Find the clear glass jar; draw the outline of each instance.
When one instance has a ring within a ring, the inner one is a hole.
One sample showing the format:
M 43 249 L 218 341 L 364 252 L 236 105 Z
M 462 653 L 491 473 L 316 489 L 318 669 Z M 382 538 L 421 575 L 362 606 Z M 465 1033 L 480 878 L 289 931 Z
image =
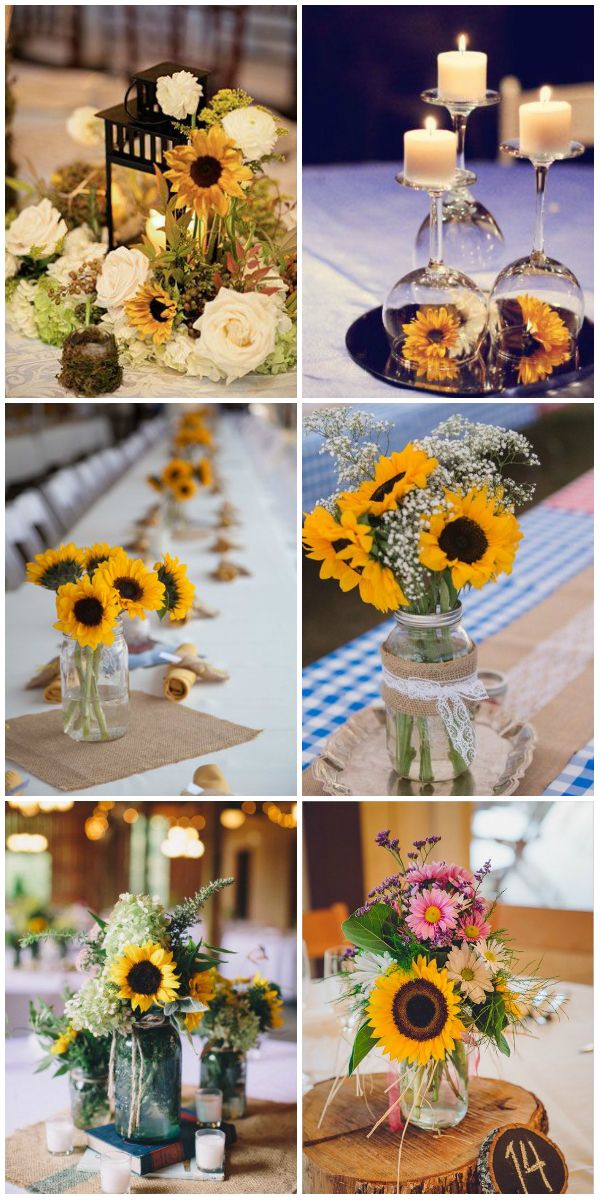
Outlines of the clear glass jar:
M 118 1134 L 126 1140 L 142 1143 L 157 1143 L 176 1139 L 180 1133 L 181 1085 L 181 1044 L 179 1036 L 169 1021 L 162 1018 L 151 1017 L 134 1025 L 130 1034 L 116 1037 L 114 1074 L 115 1092 L 115 1128 Z
M 426 1130 L 434 1131 L 458 1125 L 464 1118 L 468 1109 L 468 1057 L 464 1044 L 458 1041 L 453 1052 L 433 1067 L 431 1061 L 425 1065 L 403 1063 L 401 1067 L 400 1087 L 401 1095 L 400 1107 L 404 1118 L 417 1127 Z
M 108 1074 L 94 1076 L 90 1075 L 82 1068 L 72 1068 L 69 1072 L 69 1091 L 71 1111 L 73 1122 L 77 1129 L 86 1129 L 96 1126 L 109 1123 L 110 1119 L 110 1106 L 108 1096 Z
M 461 755 L 454 746 L 440 715 L 413 716 L 400 712 L 386 701 L 386 740 L 389 757 L 398 776 L 422 782 L 440 782 L 457 778 L 467 770 L 474 758 L 474 737 L 472 754 Z M 394 614 L 396 623 L 383 646 L 383 650 L 399 660 L 424 664 L 449 662 L 465 657 L 474 649 L 474 644 L 461 623 L 463 607 L 459 605 L 449 612 L 424 615 L 408 613 L 401 610 Z M 473 722 L 477 705 L 465 702 L 469 721 Z
M 221 1046 L 209 1041 L 203 1048 L 201 1058 L 200 1087 L 218 1087 L 223 1092 L 223 1119 L 232 1121 L 244 1116 L 246 1109 L 246 1055 L 241 1051 L 237 1051 L 225 1046 Z
M 127 732 L 129 720 L 129 688 L 128 649 L 123 634 L 122 616 L 116 621 L 114 641 L 111 646 L 99 645 L 94 651 L 89 647 L 81 647 L 77 641 L 65 636 L 61 645 L 60 664 L 64 732 L 77 741 L 105 741 L 120 738 Z

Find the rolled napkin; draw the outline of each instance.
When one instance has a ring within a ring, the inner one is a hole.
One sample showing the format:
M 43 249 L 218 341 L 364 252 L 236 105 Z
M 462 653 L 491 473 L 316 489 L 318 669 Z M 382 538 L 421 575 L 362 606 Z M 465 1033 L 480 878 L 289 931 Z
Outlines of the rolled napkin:
M 44 690 L 43 697 L 45 702 L 51 704 L 60 704 L 62 699 L 61 678 L 58 674 L 46 687 Z
M 210 548 L 210 552 L 213 553 L 223 554 L 229 551 L 242 549 L 242 547 L 232 542 L 226 537 L 222 535 L 218 537 Z
M 166 698 L 173 701 L 179 702 L 186 699 L 192 687 L 198 682 L 221 682 L 229 678 L 228 673 L 198 658 L 198 647 L 191 643 L 185 643 L 176 648 L 175 653 L 181 658 L 181 662 L 170 665 L 163 680 L 163 691 Z
M 249 576 L 250 572 L 246 568 L 227 561 L 222 558 L 214 571 L 210 573 L 210 577 L 218 581 L 229 582 L 239 576 Z
M 25 686 L 28 689 L 40 688 L 45 687 L 54 680 L 59 670 L 59 658 L 57 656 L 41 667 L 37 671 L 28 682 Z
M 142 555 L 150 552 L 150 542 L 148 537 L 143 534 L 135 535 L 132 540 L 124 544 L 124 549 L 128 552 Z
M 199 795 L 232 795 L 231 791 L 227 782 L 219 767 L 215 764 L 207 764 L 196 769 L 193 776 L 193 782 L 179 794 L 188 796 Z
M 27 785 L 27 781 L 15 770 L 12 769 L 5 772 L 5 795 L 17 794 L 23 790 Z
M 219 610 L 212 609 L 208 606 L 195 599 L 192 604 L 192 607 L 185 618 L 170 622 L 170 627 L 180 627 L 185 625 L 194 619 L 204 619 L 213 618 L 219 616 Z

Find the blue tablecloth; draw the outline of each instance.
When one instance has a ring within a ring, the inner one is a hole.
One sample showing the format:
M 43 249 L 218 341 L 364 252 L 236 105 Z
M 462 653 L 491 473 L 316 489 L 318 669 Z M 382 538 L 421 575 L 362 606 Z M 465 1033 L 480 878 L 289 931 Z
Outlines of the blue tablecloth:
M 393 284 L 413 267 L 413 247 L 418 229 L 427 212 L 427 199 L 423 194 L 399 188 L 394 179 L 400 163 L 305 168 L 303 174 L 303 361 L 305 397 L 390 397 L 390 386 L 368 375 L 349 358 L 344 342 L 347 327 L 365 311 L 382 303 Z M 593 262 L 593 169 L 573 163 L 558 163 L 550 171 L 546 206 L 545 239 L 548 254 L 571 267 L 586 293 L 586 312 L 592 316 Z M 496 163 L 471 163 L 479 179 L 472 192 L 492 212 L 504 233 L 507 263 L 531 251 L 534 217 L 534 180 L 532 166 L 521 162 L 505 168 Z

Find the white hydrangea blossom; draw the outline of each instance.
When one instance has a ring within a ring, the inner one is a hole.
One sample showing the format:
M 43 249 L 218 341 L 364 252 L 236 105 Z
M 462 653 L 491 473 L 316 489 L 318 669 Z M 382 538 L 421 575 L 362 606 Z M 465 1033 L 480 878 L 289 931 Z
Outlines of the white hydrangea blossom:
M 256 1013 L 240 1009 L 235 1011 L 229 1010 L 227 1019 L 221 1021 L 217 1018 L 210 1023 L 210 1040 L 222 1043 L 236 1051 L 246 1052 L 256 1044 L 260 1034 L 260 1020 Z
M 146 895 L 134 895 L 125 892 L 119 898 L 113 909 L 103 940 L 103 945 L 107 956 L 106 963 L 107 967 L 119 956 L 125 946 L 129 944 L 140 945 L 150 941 L 166 947 L 168 943 L 168 920 L 164 907 L 157 898 L 152 898 Z
M 116 986 L 107 989 L 105 978 L 97 977 L 88 980 L 78 992 L 65 1002 L 65 1014 L 74 1028 L 79 1031 L 86 1030 L 98 1037 L 117 1031 L 125 1032 L 132 1022 L 132 1011 L 127 1012 L 118 998 L 118 990 Z
M 6 318 L 10 328 L 25 337 L 34 339 L 38 337 L 33 303 L 37 287 L 37 280 L 21 279 L 11 297 L 6 303 Z

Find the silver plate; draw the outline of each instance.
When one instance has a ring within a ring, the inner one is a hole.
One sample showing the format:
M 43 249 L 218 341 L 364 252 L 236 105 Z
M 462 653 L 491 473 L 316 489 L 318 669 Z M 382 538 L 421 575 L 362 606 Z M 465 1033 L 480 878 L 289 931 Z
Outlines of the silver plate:
M 480 704 L 475 721 L 477 745 L 476 757 L 470 771 L 453 781 L 434 784 L 399 779 L 391 767 L 385 743 L 385 710 L 379 706 L 368 707 L 355 714 L 330 737 L 322 754 L 313 761 L 312 773 L 327 795 L 415 796 L 488 796 L 513 794 L 531 762 L 536 742 L 536 735 L 532 726 L 514 719 L 508 710 L 488 702 Z

